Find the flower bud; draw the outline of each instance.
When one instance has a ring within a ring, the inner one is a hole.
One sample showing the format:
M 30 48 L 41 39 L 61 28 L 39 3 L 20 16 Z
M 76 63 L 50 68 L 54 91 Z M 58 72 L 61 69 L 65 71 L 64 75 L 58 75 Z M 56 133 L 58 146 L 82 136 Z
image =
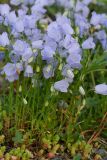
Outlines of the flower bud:
M 85 95 L 85 91 L 81 85 L 79 88 L 79 90 L 80 94 L 84 96 Z
M 23 99 L 23 103 L 26 105 L 27 105 L 27 101 L 24 97 Z

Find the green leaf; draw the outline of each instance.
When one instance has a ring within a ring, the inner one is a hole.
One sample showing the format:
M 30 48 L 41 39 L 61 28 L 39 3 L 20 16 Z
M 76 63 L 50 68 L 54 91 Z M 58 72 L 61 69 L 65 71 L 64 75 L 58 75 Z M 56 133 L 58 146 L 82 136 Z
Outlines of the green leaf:
M 23 141 L 23 136 L 21 132 L 17 131 L 16 132 L 15 137 L 12 138 L 12 140 L 16 143 L 22 143 Z
M 81 158 L 81 154 L 76 155 L 73 159 L 74 160 L 81 160 L 82 156 Z
M 86 73 L 84 74 L 87 74 L 91 72 L 103 70 L 107 71 L 107 69 L 105 68 L 107 65 L 107 52 L 104 52 L 104 54 L 99 56 L 96 56 L 88 66 L 88 68 L 86 68 L 84 72 Z

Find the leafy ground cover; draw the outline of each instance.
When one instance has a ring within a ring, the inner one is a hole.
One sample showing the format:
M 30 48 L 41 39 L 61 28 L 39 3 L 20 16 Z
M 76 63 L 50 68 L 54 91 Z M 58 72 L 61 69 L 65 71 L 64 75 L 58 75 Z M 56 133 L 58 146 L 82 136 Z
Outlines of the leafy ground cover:
M 12 0 L 6 4 L 0 4 L 0 135 L 0 160 L 28 160 L 32 159 L 45 160 L 51 159 L 56 160 L 98 160 L 107 159 L 107 77 L 107 9 L 104 4 L 89 0 L 75 1 L 66 0 L 66 2 L 61 0 L 27 0 L 23 1 L 19 0 Z

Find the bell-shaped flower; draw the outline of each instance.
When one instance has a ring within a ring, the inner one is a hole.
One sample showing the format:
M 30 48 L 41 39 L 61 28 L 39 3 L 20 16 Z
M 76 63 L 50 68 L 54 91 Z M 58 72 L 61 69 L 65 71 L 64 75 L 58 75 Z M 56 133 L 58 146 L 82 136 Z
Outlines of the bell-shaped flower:
M 92 37 L 90 37 L 82 43 L 82 48 L 85 49 L 94 49 L 95 48 L 95 44 Z
M 55 52 L 51 47 L 47 46 L 45 46 L 43 50 L 41 52 L 42 58 L 43 60 L 47 60 L 48 61 L 52 59 L 55 54 Z
M 43 69 L 43 74 L 46 79 L 50 79 L 49 78 L 54 76 L 54 69 L 52 65 L 50 64 L 46 65 Z
M 67 80 L 65 79 L 58 81 L 54 83 L 54 88 L 58 91 L 63 92 L 67 92 L 68 90 L 69 84 Z
M 99 84 L 95 86 L 95 91 L 97 94 L 106 95 L 107 95 L 107 85 L 105 84 Z
M 53 39 L 57 42 L 59 42 L 62 38 L 62 33 L 60 28 L 56 22 L 53 22 L 48 26 L 47 30 L 48 36 Z
M 62 74 L 62 75 L 66 77 L 67 78 L 71 79 L 71 82 L 73 80 L 74 76 L 73 69 L 67 64 L 63 67 Z
M 10 6 L 7 4 L 0 4 L 0 15 L 5 16 L 7 16 L 9 14 L 10 10 Z
M 27 65 L 25 69 L 24 76 L 27 77 L 32 77 L 33 75 L 33 68 L 29 65 Z
M 80 70 L 81 66 L 81 62 L 80 64 L 81 60 L 81 56 L 82 55 L 78 54 L 71 53 L 67 58 L 67 60 L 66 60 L 69 65 L 73 68 L 79 68 Z
M 4 47 L 10 44 L 9 37 L 8 39 L 8 34 L 5 32 L 3 32 L 0 36 L 0 46 L 3 46 Z
M 4 67 L 3 69 L 3 73 L 5 73 L 6 77 L 7 80 L 11 82 L 12 82 L 18 79 L 19 75 L 18 74 L 16 65 L 11 63 L 7 63 Z

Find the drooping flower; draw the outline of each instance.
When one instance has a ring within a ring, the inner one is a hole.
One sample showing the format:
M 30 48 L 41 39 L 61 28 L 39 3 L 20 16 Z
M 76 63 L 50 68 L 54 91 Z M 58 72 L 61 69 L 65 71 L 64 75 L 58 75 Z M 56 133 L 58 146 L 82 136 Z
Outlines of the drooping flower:
M 54 51 L 57 49 L 58 45 L 57 45 L 56 41 L 49 37 L 50 36 L 45 35 L 43 39 L 45 41 L 44 46 L 48 46 Z
M 12 82 L 18 79 L 19 75 L 18 77 L 17 69 L 16 65 L 11 63 L 7 63 L 4 67 L 3 69 L 3 73 L 5 73 L 6 77 L 6 78 L 8 81 Z
M 53 39 L 57 42 L 58 42 L 62 39 L 62 35 L 61 30 L 57 23 L 56 22 L 52 22 L 48 27 L 47 32 L 49 37 Z
M 37 20 L 38 20 L 43 17 L 46 11 L 46 9 L 42 8 L 44 7 L 39 4 L 36 4 L 31 7 L 31 11 L 32 15 L 34 15 Z
M 32 77 L 33 75 L 33 68 L 29 65 L 27 65 L 25 69 L 24 76 L 27 77 Z
M 32 50 L 29 46 L 28 49 L 27 47 L 22 55 L 22 60 L 26 62 L 30 59 L 33 54 Z
M 70 19 L 67 18 L 67 17 L 59 15 L 56 20 L 57 24 L 61 27 L 62 30 L 65 35 L 70 34 L 72 35 L 74 32 L 73 28 L 72 30 Z
M 75 43 L 77 43 L 75 39 L 69 35 L 66 35 L 66 36 L 63 41 L 63 47 L 67 49 L 69 49 L 73 47 Z
M 76 26 L 80 27 L 79 28 L 79 33 L 81 38 L 83 35 L 87 35 L 89 32 L 90 25 L 87 19 L 87 17 L 86 19 L 83 15 L 76 13 L 75 16 L 75 22 Z
M 14 28 L 16 31 L 17 32 L 23 32 L 24 30 L 24 24 L 23 20 L 19 19 L 18 18 L 15 24 L 14 23 Z
M 19 40 L 17 39 L 13 46 L 14 51 L 18 54 L 20 55 L 24 55 L 23 54 L 27 47 L 29 47 L 29 46 L 25 41 L 21 40 Z
M 101 14 L 97 14 L 96 12 L 92 12 L 92 16 L 90 21 L 90 25 L 91 24 L 95 26 L 99 25 L 100 23 L 101 25 L 101 18 L 102 20 Z
M 93 39 L 94 38 L 90 37 L 82 43 L 82 48 L 85 49 L 94 49 L 95 47 L 95 42 L 94 44 Z
M 62 75 L 66 77 L 67 78 L 71 79 L 71 82 L 73 80 L 74 76 L 73 69 L 67 64 L 63 67 L 62 74 Z
M 3 32 L 0 36 L 0 46 L 6 47 L 5 46 L 10 44 L 7 32 Z
M 7 4 L 0 4 L 0 14 L 3 16 L 5 16 L 9 14 L 10 10 L 10 6 Z
M 89 9 L 86 4 L 78 0 L 76 4 L 76 6 L 75 11 L 80 13 L 85 17 L 87 17 L 89 13 Z
M 107 95 L 107 85 L 105 84 L 99 84 L 95 86 L 95 91 L 97 94 L 106 95 Z
M 10 11 L 12 12 L 8 12 L 10 13 L 6 16 L 4 24 L 7 26 L 9 25 L 9 26 L 13 27 L 17 20 L 17 17 L 15 11 Z
M 43 74 L 46 79 L 53 77 L 54 77 L 54 73 L 58 63 L 56 59 L 55 61 L 54 59 L 50 61 L 49 61 L 47 65 L 43 68 Z
M 32 44 L 32 48 L 38 49 L 42 49 L 43 47 L 43 41 L 41 40 L 36 40 L 38 41 L 33 41 Z
M 107 48 L 107 35 L 105 31 L 104 30 L 100 30 L 100 31 L 95 33 L 96 40 L 97 39 L 98 39 L 102 45 L 103 49 L 106 50 Z
M 61 92 L 67 92 L 68 90 L 69 84 L 67 80 L 65 79 L 55 82 L 54 87 L 55 89 Z
M 36 25 L 36 20 L 35 16 L 31 15 L 25 15 L 23 19 L 24 27 L 28 29 L 35 29 Z
M 43 60 L 47 60 L 48 61 L 52 59 L 55 54 L 55 52 L 51 47 L 47 46 L 45 46 L 43 50 L 41 52 L 42 58 Z
M 73 68 L 79 68 L 80 70 L 81 66 L 81 62 L 80 64 L 81 60 L 81 56 L 82 55 L 78 54 L 71 53 L 67 58 L 67 63 Z
M 43 74 L 46 79 L 47 79 L 54 76 L 54 69 L 52 65 L 50 64 L 46 65 L 43 69 Z

